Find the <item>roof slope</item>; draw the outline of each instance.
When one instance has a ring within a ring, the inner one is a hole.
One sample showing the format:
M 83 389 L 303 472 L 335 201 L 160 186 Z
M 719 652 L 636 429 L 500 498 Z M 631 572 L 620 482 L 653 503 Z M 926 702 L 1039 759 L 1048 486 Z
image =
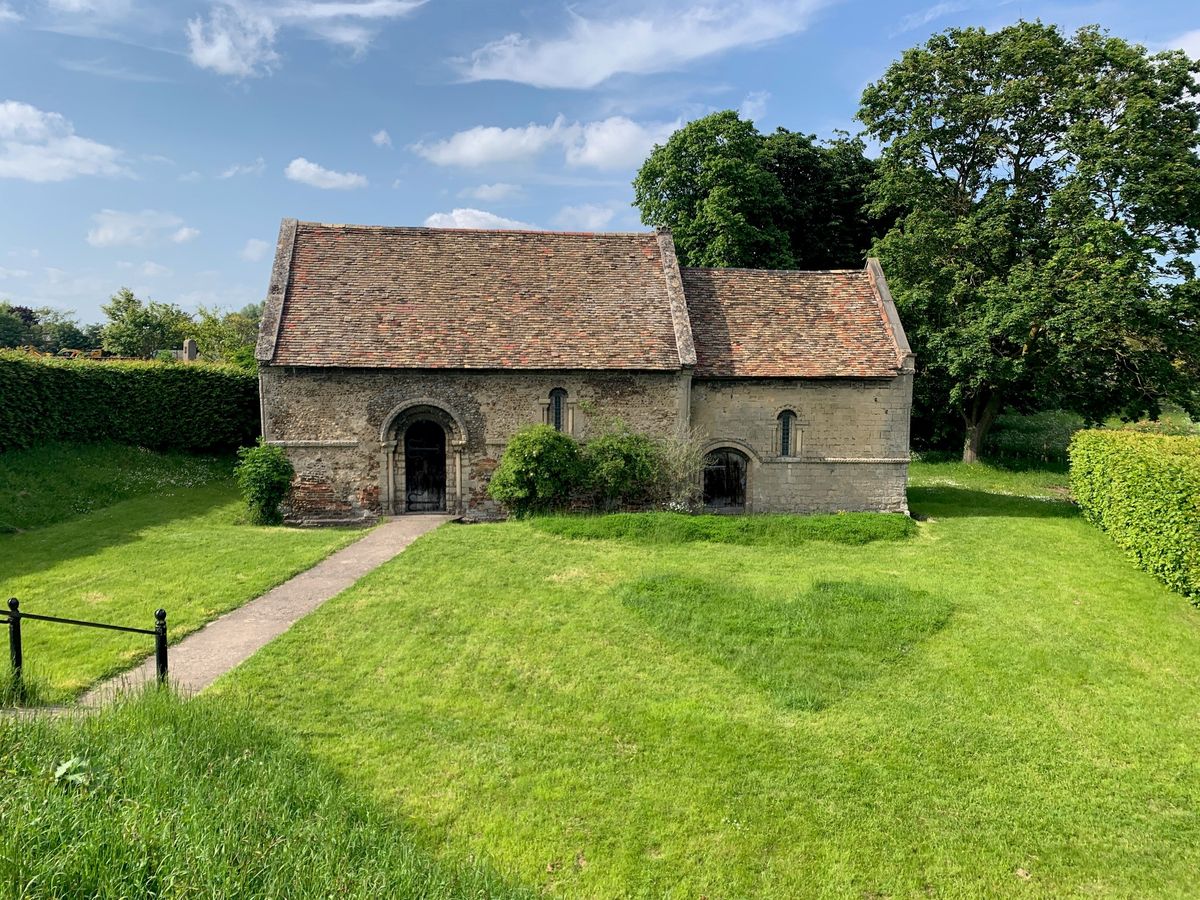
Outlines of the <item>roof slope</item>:
M 677 275 L 672 288 L 667 269 L 676 265 L 669 234 L 594 234 L 350 226 L 284 221 L 257 354 L 260 361 L 278 365 L 413 368 L 477 368 L 676 369 L 693 361 L 685 309 Z
M 864 270 L 803 271 L 681 268 L 697 359 L 694 375 L 702 377 L 891 377 L 910 364 L 911 356 L 877 264 L 872 260 Z

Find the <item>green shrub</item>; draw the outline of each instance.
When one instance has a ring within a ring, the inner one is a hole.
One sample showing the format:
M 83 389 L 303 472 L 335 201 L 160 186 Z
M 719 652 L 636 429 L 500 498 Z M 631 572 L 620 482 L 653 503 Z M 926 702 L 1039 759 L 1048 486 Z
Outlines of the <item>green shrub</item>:
M 1065 464 L 1067 459 L 1067 449 L 1073 434 L 1086 426 L 1084 420 L 1075 413 L 1059 410 L 1048 410 L 1029 414 L 1006 414 L 998 417 L 985 442 L 984 455 L 990 460 L 1003 460 L 1009 462 L 1027 462 Z
M 1146 570 L 1200 606 L 1200 438 L 1167 436 L 1128 431 L 1090 430 L 1077 433 L 1070 446 L 1070 487 L 1086 518 L 1108 534 Z
M 214 450 L 231 448 L 251 442 L 259 431 L 257 378 L 234 367 L 201 363 L 181 364 L 146 361 L 105 361 L 35 357 L 12 351 L 0 351 L 0 452 L 55 441 L 84 442 L 109 441 L 161 450 Z
M 572 438 L 547 425 L 536 425 L 518 431 L 509 442 L 489 484 L 489 495 L 518 516 L 561 508 L 583 483 L 579 446 Z
M 283 520 L 279 505 L 287 498 L 295 471 L 282 448 L 266 444 L 261 439 L 256 446 L 243 448 L 238 451 L 239 462 L 235 468 L 237 482 L 249 509 L 251 520 L 254 524 L 277 524 Z
M 656 494 L 662 481 L 662 467 L 657 445 L 648 437 L 634 432 L 621 422 L 615 422 L 601 434 L 589 441 L 582 449 L 582 460 L 587 487 L 599 505 L 604 508 L 647 501 Z

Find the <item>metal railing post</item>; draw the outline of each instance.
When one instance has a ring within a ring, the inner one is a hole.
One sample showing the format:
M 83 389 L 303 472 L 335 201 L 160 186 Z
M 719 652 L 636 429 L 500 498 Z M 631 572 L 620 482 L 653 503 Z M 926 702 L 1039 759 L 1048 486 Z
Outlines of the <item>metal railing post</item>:
M 160 685 L 166 685 L 168 676 L 168 661 L 166 611 L 160 607 L 155 613 L 156 624 L 154 629 L 157 678 Z
M 22 638 L 21 629 L 21 617 L 18 601 L 16 597 L 8 599 L 9 617 L 9 637 L 13 687 L 18 700 L 24 699 Z

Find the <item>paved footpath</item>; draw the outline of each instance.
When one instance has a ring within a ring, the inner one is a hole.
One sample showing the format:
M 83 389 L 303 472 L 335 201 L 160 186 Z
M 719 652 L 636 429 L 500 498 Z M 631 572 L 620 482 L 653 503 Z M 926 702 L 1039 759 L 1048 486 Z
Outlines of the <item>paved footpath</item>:
M 308 570 L 208 624 L 169 648 L 169 679 L 184 696 L 198 692 L 256 652 L 299 620 L 382 564 L 395 557 L 418 537 L 453 519 L 448 515 L 409 515 L 388 520 L 362 538 L 336 552 Z M 80 699 L 80 706 L 99 706 L 113 698 L 118 692 L 137 687 L 156 678 L 153 655 L 139 667 L 93 688 Z

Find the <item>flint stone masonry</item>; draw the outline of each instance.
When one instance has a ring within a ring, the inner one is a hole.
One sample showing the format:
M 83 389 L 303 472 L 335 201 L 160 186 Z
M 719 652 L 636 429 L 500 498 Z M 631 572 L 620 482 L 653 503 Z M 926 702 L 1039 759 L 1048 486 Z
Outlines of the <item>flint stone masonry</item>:
M 533 423 L 556 424 L 585 442 L 600 422 L 617 418 L 650 437 L 698 436 L 709 450 L 735 450 L 745 459 L 745 501 L 714 502 L 714 508 L 751 512 L 904 511 L 914 361 L 878 261 L 869 260 L 863 269 L 825 272 L 679 269 L 671 233 L 603 234 L 348 226 L 283 220 L 257 347 L 264 438 L 286 449 L 297 473 L 286 514 L 289 521 L 313 523 L 359 520 L 442 506 L 450 514 L 490 517 L 501 512 L 486 494 L 488 483 L 512 434 Z M 711 467 L 713 493 L 733 497 L 741 464 L 725 453 Z M 785 457 L 779 415 L 795 414 Z M 567 392 L 561 411 L 551 401 L 554 388 Z

